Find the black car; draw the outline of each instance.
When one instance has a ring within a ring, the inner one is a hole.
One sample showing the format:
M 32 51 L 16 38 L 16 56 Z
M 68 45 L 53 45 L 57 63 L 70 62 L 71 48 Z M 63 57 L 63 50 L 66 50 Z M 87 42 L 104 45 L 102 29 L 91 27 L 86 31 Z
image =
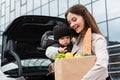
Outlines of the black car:
M 41 39 L 43 35 L 46 31 L 51 31 L 56 24 L 59 23 L 67 24 L 65 20 L 66 19 L 56 17 L 46 16 L 42 16 L 28 15 L 26 16 L 22 16 L 15 19 L 6 29 L 3 33 L 2 40 L 2 47 L 1 62 L 1 66 L 4 73 L 4 74 L 8 75 L 8 77 L 16 78 L 23 77 L 26 79 L 24 80 L 54 80 L 54 75 L 50 74 L 48 76 L 49 71 L 48 70 L 49 65 L 52 63 L 50 59 L 46 57 L 45 52 L 45 48 L 44 48 L 41 46 L 45 43 L 41 42 Z

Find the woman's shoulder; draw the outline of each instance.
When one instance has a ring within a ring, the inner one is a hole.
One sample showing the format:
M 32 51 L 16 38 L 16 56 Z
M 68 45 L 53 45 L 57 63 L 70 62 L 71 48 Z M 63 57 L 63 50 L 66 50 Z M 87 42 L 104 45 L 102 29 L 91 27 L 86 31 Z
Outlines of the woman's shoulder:
M 92 40 L 94 40 L 101 39 L 106 40 L 104 36 L 100 34 L 94 33 L 92 33 Z

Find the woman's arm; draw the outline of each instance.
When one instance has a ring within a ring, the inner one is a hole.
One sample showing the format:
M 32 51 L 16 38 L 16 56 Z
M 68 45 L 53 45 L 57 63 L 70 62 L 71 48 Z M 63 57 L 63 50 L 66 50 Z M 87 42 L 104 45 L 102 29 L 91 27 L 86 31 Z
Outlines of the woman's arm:
M 91 70 L 84 76 L 82 80 L 106 80 L 106 78 L 108 75 L 108 67 L 107 69 L 108 65 L 108 62 L 109 58 L 107 48 L 107 43 L 105 39 L 102 35 L 94 34 L 96 35 L 93 35 L 92 49 L 95 54 L 97 59 L 96 60 L 95 64 Z

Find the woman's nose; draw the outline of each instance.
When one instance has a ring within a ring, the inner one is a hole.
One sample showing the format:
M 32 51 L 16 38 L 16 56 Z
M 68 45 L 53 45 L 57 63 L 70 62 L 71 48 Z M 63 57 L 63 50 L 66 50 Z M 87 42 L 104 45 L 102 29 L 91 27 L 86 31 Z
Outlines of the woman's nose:
M 73 28 L 74 27 L 74 23 L 71 23 L 70 27 Z

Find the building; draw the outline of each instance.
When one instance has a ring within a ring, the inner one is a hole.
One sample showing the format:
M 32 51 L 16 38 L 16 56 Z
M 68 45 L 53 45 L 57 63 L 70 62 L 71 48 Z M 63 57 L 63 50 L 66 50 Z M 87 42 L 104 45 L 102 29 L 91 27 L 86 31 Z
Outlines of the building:
M 106 36 L 106 38 L 108 42 L 108 47 L 110 54 L 110 62 L 109 71 L 116 80 L 120 79 L 120 44 L 120 35 L 119 37 L 120 31 L 119 32 L 120 28 L 120 8 L 119 10 L 120 4 L 119 6 L 120 0 L 0 0 L 0 45 L 2 45 L 2 33 L 6 28 L 9 23 L 13 21 L 12 20 L 22 15 L 40 15 L 55 16 L 64 18 L 64 14 L 67 9 L 74 4 L 79 3 L 85 5 L 91 13 L 95 18 L 98 25 L 104 36 Z

